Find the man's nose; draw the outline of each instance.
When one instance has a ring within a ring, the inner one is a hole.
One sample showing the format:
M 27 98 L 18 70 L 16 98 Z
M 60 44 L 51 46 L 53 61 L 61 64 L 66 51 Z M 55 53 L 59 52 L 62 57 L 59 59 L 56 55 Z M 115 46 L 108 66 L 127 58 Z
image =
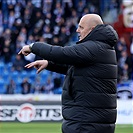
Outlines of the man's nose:
M 79 28 L 77 28 L 76 32 L 79 32 Z

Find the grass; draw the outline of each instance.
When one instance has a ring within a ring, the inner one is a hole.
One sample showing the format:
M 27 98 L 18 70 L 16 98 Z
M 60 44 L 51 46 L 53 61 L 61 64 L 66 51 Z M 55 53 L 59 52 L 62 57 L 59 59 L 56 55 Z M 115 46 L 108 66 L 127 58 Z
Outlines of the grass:
M 61 123 L 57 122 L 59 123 L 38 122 L 39 123 L 33 122 L 35 123 L 31 122 L 33 123 L 23 123 L 11 122 L 13 123 L 9 122 L 0 122 L 0 133 L 61 133 Z M 118 125 L 117 124 L 115 133 L 133 133 L 133 125 Z
M 115 133 L 133 133 L 133 125 L 117 125 L 116 128 Z
M 31 123 L 14 123 L 16 122 L 8 123 L 2 123 L 1 121 L 0 128 L 0 133 L 61 133 L 61 123 L 52 123 L 48 122 L 50 123 L 46 122 L 48 123 L 45 122 Z

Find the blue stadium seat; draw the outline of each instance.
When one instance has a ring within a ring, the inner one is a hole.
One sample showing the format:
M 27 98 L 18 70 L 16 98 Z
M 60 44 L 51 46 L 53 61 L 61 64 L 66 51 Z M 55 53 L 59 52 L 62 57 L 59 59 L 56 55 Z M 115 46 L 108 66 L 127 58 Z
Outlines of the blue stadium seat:
M 53 90 L 54 95 L 55 94 L 62 94 L 62 88 L 60 87 Z
M 9 63 L 5 65 L 6 70 L 9 72 L 11 72 L 13 64 L 10 62 Z
M 42 71 L 40 74 L 41 78 L 41 82 L 44 82 L 42 83 L 46 82 L 49 75 L 49 72 L 46 70 Z
M 19 94 L 21 94 L 22 90 L 21 83 L 22 83 L 22 79 L 20 78 L 19 78 L 15 80 L 16 86 L 16 90 L 15 88 L 14 93 Z
M 0 94 L 5 94 L 6 93 L 6 89 L 4 80 L 2 79 L 0 79 Z
M 0 73 L 3 73 L 4 69 L 5 66 L 3 62 L 0 62 Z
M 31 70 L 33 71 L 29 72 L 29 78 L 31 81 L 35 81 L 36 75 L 36 71 L 35 70 Z
M 5 71 L 2 73 L 2 77 L 4 81 L 8 82 L 9 80 L 10 75 L 9 71 Z
M 16 85 L 16 89 L 14 91 L 15 94 L 21 94 L 22 92 L 22 87 L 20 85 Z
M 29 73 L 28 72 L 23 70 L 20 74 L 20 77 L 23 79 L 29 77 Z
M 10 73 L 10 75 L 13 80 L 17 80 L 17 79 L 19 75 L 18 71 L 12 71 L 14 72 Z

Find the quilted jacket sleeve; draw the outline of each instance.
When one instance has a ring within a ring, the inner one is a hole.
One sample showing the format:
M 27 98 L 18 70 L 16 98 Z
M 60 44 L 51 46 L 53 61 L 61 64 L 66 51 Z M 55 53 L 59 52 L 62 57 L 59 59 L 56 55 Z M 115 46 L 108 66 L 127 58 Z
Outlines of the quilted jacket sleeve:
M 96 57 L 95 57 L 97 49 L 97 46 L 91 41 L 87 41 L 86 43 L 70 46 L 62 47 L 58 46 L 54 46 L 44 43 L 38 42 L 34 43 L 33 47 L 32 48 L 32 52 L 37 55 L 49 61 L 52 61 L 59 64 L 73 65 L 88 64 L 92 63 L 94 62 Z

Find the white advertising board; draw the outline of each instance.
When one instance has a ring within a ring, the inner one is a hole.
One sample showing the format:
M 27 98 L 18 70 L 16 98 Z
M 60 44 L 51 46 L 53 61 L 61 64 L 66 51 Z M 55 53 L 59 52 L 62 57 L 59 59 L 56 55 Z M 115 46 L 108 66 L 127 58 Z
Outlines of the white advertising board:
M 117 119 L 116 123 L 119 124 L 133 124 L 133 100 L 118 100 L 117 103 Z
M 19 106 L 15 105 L 8 106 L 10 105 L 1 106 L 0 109 L 0 121 L 16 121 L 16 120 L 20 122 L 25 123 L 33 121 L 60 121 L 62 120 L 61 107 L 60 105 L 35 105 L 27 103 L 25 103 Z
M 26 101 L 20 104 L 17 104 L 14 100 L 13 104 L 11 100 L 8 104 L 3 105 L 5 104 L 0 105 L 0 121 L 17 121 L 24 122 L 41 121 L 61 121 L 62 119 L 61 109 L 61 105 L 57 103 L 55 103 L 51 105 L 46 104 L 46 105 L 42 103 L 38 102 L 36 103 L 38 104 L 30 103 L 26 102 Z M 117 100 L 117 119 L 116 124 L 133 124 L 133 100 Z M 45 101 L 44 103 L 46 103 Z

